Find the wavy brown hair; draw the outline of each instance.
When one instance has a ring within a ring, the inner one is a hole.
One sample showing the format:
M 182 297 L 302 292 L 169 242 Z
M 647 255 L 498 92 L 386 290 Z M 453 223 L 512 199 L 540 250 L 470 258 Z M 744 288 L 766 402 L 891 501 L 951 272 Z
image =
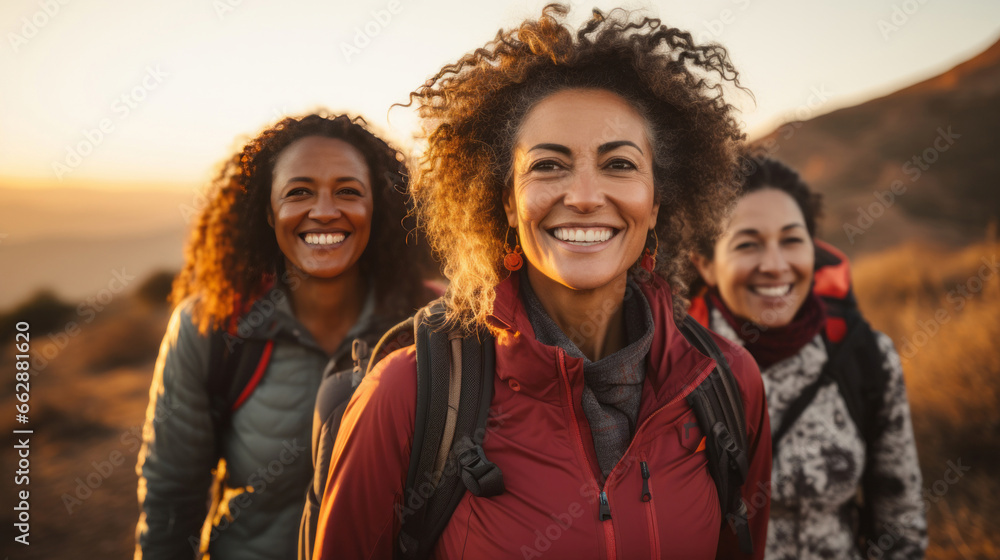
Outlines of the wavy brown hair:
M 198 215 L 186 244 L 184 267 L 174 282 L 171 300 L 175 305 L 188 296 L 195 295 L 193 314 L 200 331 L 218 328 L 245 311 L 247 306 L 278 282 L 286 281 L 285 260 L 267 218 L 275 162 L 283 150 L 298 139 L 314 136 L 340 139 L 358 149 L 367 163 L 374 198 L 370 240 L 359 262 L 363 273 L 374 283 L 379 312 L 387 316 L 405 316 L 424 303 L 425 290 L 422 281 L 429 260 L 419 246 L 408 246 L 403 221 L 413 207 L 406 194 L 408 175 L 402 154 L 369 131 L 365 119 L 315 113 L 299 118 L 286 118 L 262 132 L 226 161 L 207 193 L 207 202 Z
M 655 199 L 660 203 L 656 232 L 659 242 L 655 273 L 667 280 L 675 294 L 675 311 L 679 316 L 686 307 L 684 288 L 695 272 L 685 257 L 702 238 L 715 239 L 738 184 L 737 156 L 744 137 L 734 115 L 734 108 L 722 98 L 726 83 L 741 89 L 738 74 L 721 45 L 695 45 L 690 33 L 661 24 L 660 20 L 617 10 L 607 14 L 595 9 L 591 18 L 575 31 L 564 22 L 569 7 L 553 4 L 545 7 L 540 19 L 523 21 L 517 28 L 499 31 L 493 41 L 445 67 L 410 95 L 425 123 L 427 146 L 412 186 L 418 217 L 451 282 L 448 292 L 451 319 L 464 325 L 483 324 L 492 307 L 495 287 L 507 273 L 501 265 L 507 223 L 501 199 L 511 185 L 513 148 L 522 120 L 535 104 L 552 93 L 571 88 L 604 89 L 622 96 L 646 119 L 652 137 Z

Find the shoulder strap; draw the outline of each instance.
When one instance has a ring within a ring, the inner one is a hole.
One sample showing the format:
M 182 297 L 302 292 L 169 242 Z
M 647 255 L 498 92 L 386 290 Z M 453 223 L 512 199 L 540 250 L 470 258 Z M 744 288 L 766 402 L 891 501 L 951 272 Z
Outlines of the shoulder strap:
M 716 361 L 717 366 L 700 385 L 688 395 L 687 401 L 693 409 L 700 428 L 705 436 L 709 470 L 716 483 L 721 509 L 738 539 L 741 551 L 745 554 L 752 554 L 753 546 L 748 523 L 746 504 L 742 501 L 741 488 L 746 479 L 749 463 L 747 453 L 748 447 L 744 408 L 738 385 L 726 359 L 706 328 L 688 314 L 680 326 L 681 332 L 693 345 Z
M 467 490 L 480 497 L 492 497 L 505 491 L 500 469 L 486 458 L 482 447 L 492 396 L 495 355 L 494 339 L 485 329 L 468 337 L 459 331 L 447 328 L 444 322 L 444 303 L 439 300 L 419 311 L 415 319 L 417 374 L 417 403 L 414 436 L 404 498 L 404 507 L 397 510 L 402 524 L 398 539 L 398 557 L 406 559 L 426 558 Z
M 244 339 L 233 336 L 224 330 L 219 329 L 211 332 L 209 367 L 206 383 L 217 458 L 222 456 L 222 444 L 229 430 L 232 413 L 240 407 L 255 389 L 261 380 L 268 364 L 273 347 L 273 340 Z

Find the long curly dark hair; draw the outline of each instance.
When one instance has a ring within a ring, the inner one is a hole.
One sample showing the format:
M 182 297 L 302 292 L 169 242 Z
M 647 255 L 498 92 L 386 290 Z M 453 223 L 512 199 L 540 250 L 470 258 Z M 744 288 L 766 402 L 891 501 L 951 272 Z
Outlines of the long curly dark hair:
M 407 196 L 408 173 L 402 154 L 369 131 L 366 122 L 360 117 L 315 113 L 299 118 L 285 118 L 252 139 L 238 152 L 224 162 L 207 195 L 207 203 L 201 210 L 187 241 L 184 266 L 174 283 L 171 298 L 175 304 L 192 295 L 196 295 L 193 312 L 195 321 L 203 334 L 246 311 L 246 306 L 285 277 L 285 260 L 267 220 L 274 164 L 283 150 L 298 139 L 313 136 L 341 139 L 359 150 L 367 163 L 373 191 L 373 215 L 369 242 L 359 262 L 363 272 L 374 284 L 379 311 L 386 316 L 405 316 L 424 303 L 425 289 L 422 282 L 429 260 L 426 250 L 414 243 L 408 246 L 403 221 L 413 207 Z
M 492 308 L 495 287 L 507 273 L 501 265 L 507 223 L 501 199 L 511 185 L 513 148 L 520 123 L 535 104 L 552 93 L 571 88 L 605 89 L 624 97 L 647 121 L 652 135 L 655 199 L 660 203 L 656 232 L 659 241 L 656 272 L 668 281 L 675 294 L 675 309 L 679 317 L 685 308 L 684 286 L 695 274 L 686 257 L 693 242 L 717 237 L 722 217 L 732 203 L 739 176 L 736 160 L 744 138 L 731 105 L 722 98 L 725 83 L 744 90 L 723 46 L 695 44 L 689 32 L 662 25 L 659 19 L 640 17 L 620 9 L 607 14 L 595 9 L 591 18 L 575 31 L 565 23 L 568 7 L 550 3 L 537 20 L 526 20 L 513 30 L 500 30 L 493 41 L 445 67 L 409 96 L 425 122 L 427 147 L 412 185 L 419 221 L 444 264 L 444 273 L 451 281 L 448 293 L 452 319 L 465 326 L 484 323 Z

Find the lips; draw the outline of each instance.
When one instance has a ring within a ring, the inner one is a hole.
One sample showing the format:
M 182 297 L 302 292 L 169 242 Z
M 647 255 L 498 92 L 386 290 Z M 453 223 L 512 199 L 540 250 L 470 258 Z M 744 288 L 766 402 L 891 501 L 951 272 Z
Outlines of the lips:
M 346 238 L 348 234 L 341 232 L 336 232 L 334 233 L 309 233 L 301 234 L 300 236 L 308 245 L 323 246 L 332 246 L 343 242 Z
M 548 232 L 557 239 L 574 245 L 585 246 L 596 245 L 607 241 L 616 235 L 618 230 L 608 227 L 557 227 Z
M 786 284 L 775 286 L 749 286 L 750 291 L 758 295 L 766 297 L 782 297 L 787 295 L 791 292 L 793 285 L 789 283 L 790 284 Z

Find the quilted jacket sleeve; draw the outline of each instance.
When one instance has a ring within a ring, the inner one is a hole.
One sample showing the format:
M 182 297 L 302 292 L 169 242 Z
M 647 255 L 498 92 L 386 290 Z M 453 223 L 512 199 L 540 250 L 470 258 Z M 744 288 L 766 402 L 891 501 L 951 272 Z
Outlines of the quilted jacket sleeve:
M 139 477 L 138 494 L 141 512 L 136 532 L 137 543 L 135 557 L 149 560 L 168 559 L 190 559 L 197 556 L 201 531 L 208 509 L 208 490 L 212 481 L 212 470 L 215 466 L 214 438 L 209 411 L 209 400 L 205 386 L 209 357 L 209 339 L 200 335 L 191 320 L 189 302 L 175 309 L 160 347 L 155 367 L 137 467 Z

